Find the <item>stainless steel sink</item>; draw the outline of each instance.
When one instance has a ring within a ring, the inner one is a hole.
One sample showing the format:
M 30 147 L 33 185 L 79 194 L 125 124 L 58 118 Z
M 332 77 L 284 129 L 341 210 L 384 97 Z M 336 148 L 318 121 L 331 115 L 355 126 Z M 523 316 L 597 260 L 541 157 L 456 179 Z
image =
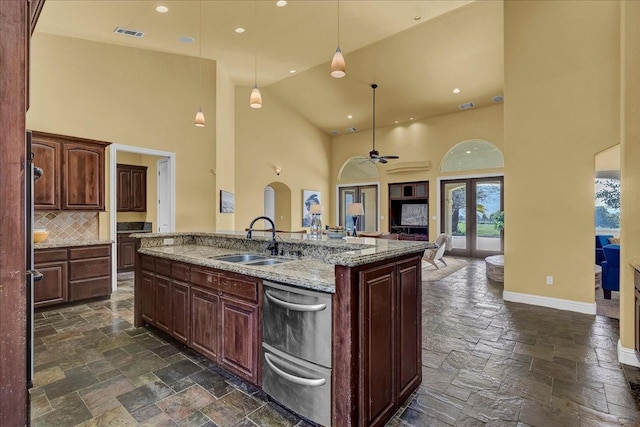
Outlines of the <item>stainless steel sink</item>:
M 247 263 L 247 265 L 258 266 L 282 264 L 280 263 L 286 262 L 286 260 L 276 259 L 266 259 L 264 260 Z
M 266 260 L 269 258 L 261 255 L 253 254 L 236 254 L 232 255 L 229 255 L 213 257 L 211 258 L 221 261 L 229 262 L 234 263 L 246 263 L 254 261 L 261 261 Z

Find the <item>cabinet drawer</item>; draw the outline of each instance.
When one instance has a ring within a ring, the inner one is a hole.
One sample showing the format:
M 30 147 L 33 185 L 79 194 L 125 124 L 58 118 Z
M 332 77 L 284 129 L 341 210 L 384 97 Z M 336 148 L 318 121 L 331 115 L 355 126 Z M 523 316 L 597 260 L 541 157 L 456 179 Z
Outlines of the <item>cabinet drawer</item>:
M 111 255 L 111 245 L 102 245 L 98 246 L 94 246 L 77 248 L 69 248 L 69 260 L 73 260 L 89 258 L 107 257 Z
M 179 280 L 183 282 L 189 282 L 189 266 L 181 263 L 173 262 L 171 265 L 171 277 L 175 279 Z
M 141 255 L 140 260 L 142 270 L 153 272 L 155 271 L 155 258 L 151 256 L 145 255 Z
M 259 279 L 237 275 L 230 275 L 226 274 L 220 277 L 220 288 L 224 294 L 231 295 L 254 302 L 258 302 L 258 287 Z
M 34 263 L 36 264 L 49 262 L 62 261 L 67 261 L 67 249 L 40 249 L 34 251 Z
M 166 277 L 170 277 L 171 271 L 171 261 L 163 259 L 157 259 L 156 261 L 155 270 L 156 274 L 161 275 Z
M 77 260 L 69 261 L 69 280 L 79 280 L 104 276 L 110 276 L 111 272 L 111 257 L 99 258 L 84 260 Z
M 195 268 L 191 268 L 191 281 L 192 285 L 204 287 L 206 288 L 217 289 L 219 288 L 219 278 L 218 274 L 210 270 Z
M 111 279 L 109 275 L 108 277 L 104 277 L 77 281 L 69 283 L 69 298 L 71 301 L 109 295 L 111 292 Z

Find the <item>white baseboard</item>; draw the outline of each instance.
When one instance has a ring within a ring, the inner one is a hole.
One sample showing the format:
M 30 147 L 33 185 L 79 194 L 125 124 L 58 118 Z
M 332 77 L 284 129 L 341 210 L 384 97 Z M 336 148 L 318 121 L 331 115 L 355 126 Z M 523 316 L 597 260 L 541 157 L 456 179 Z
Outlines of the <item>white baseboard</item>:
M 508 291 L 503 291 L 503 300 L 505 301 L 521 303 L 558 309 L 594 315 L 596 314 L 596 303 L 588 303 L 556 298 Z
M 625 348 L 621 344 L 620 339 L 617 344 L 617 348 L 618 360 L 621 363 L 632 366 L 640 367 L 640 362 L 636 356 L 634 349 Z

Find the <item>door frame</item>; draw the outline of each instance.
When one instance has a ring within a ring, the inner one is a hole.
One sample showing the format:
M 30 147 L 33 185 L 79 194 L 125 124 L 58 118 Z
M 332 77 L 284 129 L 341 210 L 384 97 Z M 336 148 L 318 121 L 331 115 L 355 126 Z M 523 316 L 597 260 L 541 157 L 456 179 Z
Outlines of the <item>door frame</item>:
M 175 231 L 175 215 L 176 211 L 175 206 L 175 169 L 176 156 L 174 152 L 170 152 L 141 147 L 132 146 L 121 144 L 112 144 L 108 146 L 109 150 L 109 183 L 110 187 L 109 202 L 109 222 L 110 228 L 109 237 L 112 242 L 112 290 L 117 291 L 117 207 L 117 174 L 115 173 L 117 165 L 117 153 L 124 152 L 168 158 L 169 190 L 170 212 L 170 228 L 169 233 Z
M 442 233 L 442 224 L 443 219 L 442 216 L 442 181 L 477 179 L 488 178 L 502 178 L 502 192 L 501 196 L 503 205 L 504 203 L 504 172 L 497 172 L 495 173 L 490 173 L 472 174 L 462 175 L 440 176 L 436 177 L 437 185 L 437 192 L 436 196 L 437 210 L 437 226 L 438 234 Z M 502 236 L 501 238 L 504 244 L 504 237 Z
M 377 208 L 376 229 L 379 230 L 380 228 L 380 188 L 381 186 L 380 181 L 372 181 L 374 182 L 354 183 L 345 183 L 336 185 L 335 202 L 334 220 L 336 225 L 339 224 L 340 218 L 340 189 L 346 187 L 351 187 L 370 186 L 374 185 L 377 186 Z
M 171 194 L 171 188 L 175 188 L 175 185 L 171 185 L 170 160 L 168 157 L 158 158 L 156 165 L 159 177 L 160 164 L 166 162 L 167 164 L 167 184 L 168 193 Z M 171 208 L 176 206 L 171 200 L 168 204 L 169 216 L 170 231 L 175 231 L 175 221 L 171 221 L 175 216 L 174 214 L 172 217 Z M 162 187 L 163 182 L 158 179 L 157 184 L 157 198 L 158 204 L 161 199 Z M 160 227 L 161 222 L 160 219 L 161 213 L 161 209 L 158 207 L 157 212 L 156 226 Z M 161 232 L 158 227 L 157 232 Z

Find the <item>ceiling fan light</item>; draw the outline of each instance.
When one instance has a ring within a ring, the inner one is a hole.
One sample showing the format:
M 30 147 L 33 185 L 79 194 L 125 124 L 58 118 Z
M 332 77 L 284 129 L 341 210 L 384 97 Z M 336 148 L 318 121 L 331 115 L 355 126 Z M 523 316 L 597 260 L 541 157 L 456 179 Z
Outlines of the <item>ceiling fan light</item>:
M 335 78 L 343 78 L 346 74 L 346 67 L 344 57 L 339 46 L 338 46 L 332 60 L 331 65 L 331 76 Z
M 195 117 L 195 126 L 198 127 L 205 127 L 205 117 L 201 107 L 200 107 Z
M 259 90 L 256 83 L 253 89 L 250 96 L 250 107 L 256 109 L 261 108 L 262 106 L 262 98 Z

